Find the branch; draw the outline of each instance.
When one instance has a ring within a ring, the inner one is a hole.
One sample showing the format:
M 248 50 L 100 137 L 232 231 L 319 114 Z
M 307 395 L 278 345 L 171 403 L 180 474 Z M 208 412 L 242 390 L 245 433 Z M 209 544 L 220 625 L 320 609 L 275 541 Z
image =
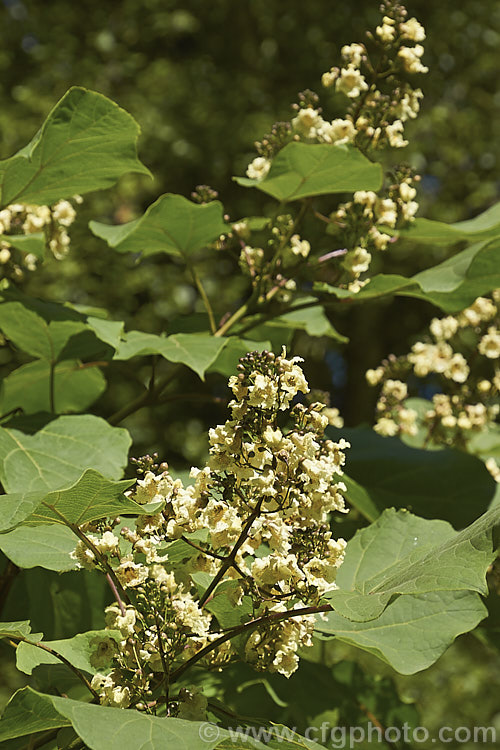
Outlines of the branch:
M 329 603 L 315 607 L 314 606 L 280 612 L 275 612 L 265 615 L 233 628 L 214 641 L 208 644 L 186 662 L 176 669 L 171 676 L 171 683 L 175 682 L 183 673 L 201 659 L 227 641 L 240 634 L 248 630 L 253 630 L 263 624 L 274 622 L 278 622 L 285 619 L 334 610 Z
M 233 566 L 238 551 L 246 539 L 251 526 L 260 513 L 261 508 L 263 501 L 263 497 L 257 504 L 247 520 L 244 527 L 241 532 L 239 537 L 230 553 L 224 562 L 199 601 L 199 606 L 203 607 L 208 600 L 218 584 L 221 580 L 228 569 Z

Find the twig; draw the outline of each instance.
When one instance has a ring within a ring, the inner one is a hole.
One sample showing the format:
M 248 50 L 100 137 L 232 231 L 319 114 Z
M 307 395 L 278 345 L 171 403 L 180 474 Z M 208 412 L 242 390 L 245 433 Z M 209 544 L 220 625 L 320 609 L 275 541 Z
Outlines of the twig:
M 12 635 L 9 640 L 13 640 L 26 643 L 42 650 L 58 659 L 68 667 L 83 683 L 91 693 L 94 699 L 99 703 L 99 695 L 91 686 L 89 682 L 82 672 L 77 668 L 64 656 L 52 648 L 40 642 L 33 642 L 22 636 Z M 18 645 L 11 644 L 15 649 Z
M 258 501 L 256 506 L 248 518 L 234 546 L 208 587 L 200 599 L 199 606 L 202 607 L 208 600 L 218 584 L 221 580 L 228 569 L 234 565 L 237 553 L 240 548 L 246 539 L 251 526 L 260 513 L 261 507 L 263 502 L 263 498 Z
M 243 624 L 232 629 L 214 641 L 208 644 L 186 662 L 179 667 L 171 674 L 171 683 L 175 682 L 184 672 L 209 653 L 217 648 L 225 642 L 242 633 L 248 630 L 252 630 L 265 623 L 276 622 L 286 619 L 329 611 L 333 609 L 330 604 L 326 604 L 315 607 L 314 606 L 280 612 L 274 612 L 260 617 Z

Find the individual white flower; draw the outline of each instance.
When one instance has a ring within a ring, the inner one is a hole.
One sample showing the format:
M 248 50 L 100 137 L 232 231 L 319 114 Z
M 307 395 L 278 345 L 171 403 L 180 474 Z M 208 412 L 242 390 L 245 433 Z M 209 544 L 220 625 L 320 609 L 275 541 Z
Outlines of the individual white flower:
M 368 85 L 364 77 L 359 70 L 354 65 L 350 64 L 345 68 L 341 68 L 340 76 L 337 82 L 337 90 L 345 94 L 350 98 L 355 98 L 359 96 L 362 91 L 368 90 Z
M 426 37 L 424 28 L 418 21 L 414 16 L 407 21 L 400 24 L 399 29 L 400 33 L 402 37 L 411 41 L 418 42 L 424 41 Z
M 386 199 L 378 199 L 375 208 L 378 219 L 378 223 L 390 227 L 395 227 L 397 220 L 397 204 L 392 200 L 388 198 Z
M 344 45 L 341 49 L 341 53 L 343 58 L 358 68 L 366 51 L 364 45 L 355 43 L 353 43 L 349 45 Z
M 432 319 L 429 327 L 431 333 L 437 341 L 450 339 L 458 331 L 458 322 L 456 318 L 452 316 L 448 316 L 442 319 L 434 318 Z
M 459 314 L 458 319 L 459 325 L 462 327 L 468 326 L 477 327 L 482 321 L 486 322 L 495 316 L 497 312 L 497 308 L 493 301 L 484 297 L 478 297 L 473 303 L 472 305 L 465 309 Z
M 459 383 L 464 383 L 467 379 L 469 375 L 469 367 L 466 360 L 462 354 L 458 353 L 454 353 L 444 372 L 445 377 Z
M 379 419 L 373 429 L 378 433 L 383 436 L 394 436 L 398 434 L 399 429 L 397 423 L 392 419 L 387 417 L 383 417 Z
M 343 262 L 343 266 L 354 274 L 358 275 L 368 270 L 372 256 L 364 247 L 357 247 L 353 250 L 348 252 L 344 258 Z
M 269 172 L 271 164 L 270 160 L 264 157 L 260 156 L 255 158 L 248 166 L 246 172 L 247 176 L 251 179 L 258 180 L 263 180 Z
M 393 123 L 385 127 L 385 132 L 389 141 L 389 145 L 394 148 L 401 148 L 407 145 L 408 141 L 403 138 L 404 126 L 403 122 L 397 118 Z
M 54 205 L 52 209 L 53 218 L 57 221 L 62 225 L 66 227 L 70 226 L 73 222 L 76 216 L 76 212 L 70 202 L 65 200 L 61 200 Z
M 384 384 L 382 392 L 386 395 L 393 398 L 398 401 L 402 401 L 407 398 L 408 394 L 408 389 L 406 383 L 399 380 L 387 379 Z
M 417 424 L 418 414 L 415 410 L 406 408 L 400 408 L 398 414 L 398 422 L 401 429 L 403 433 L 411 436 L 415 436 L 418 432 L 418 426 Z
M 323 74 L 321 79 L 322 85 L 326 88 L 330 87 L 334 85 L 338 79 L 339 73 L 340 72 L 338 68 L 332 68 Z
M 127 638 L 134 635 L 137 613 L 134 607 L 128 604 L 123 615 L 122 612 L 118 605 L 112 604 L 105 608 L 105 619 L 106 627 L 111 630 L 119 630 L 122 634 L 123 638 Z
M 428 72 L 428 68 L 422 64 L 420 59 L 424 53 L 424 49 L 422 45 L 418 44 L 413 47 L 408 47 L 402 46 L 397 53 L 402 62 L 405 70 L 409 73 L 424 73 Z
M 290 247 L 293 254 L 299 256 L 306 259 L 309 254 L 310 250 L 310 243 L 306 240 L 302 240 L 298 234 L 294 234 L 290 240 Z
M 376 33 L 379 38 L 384 42 L 391 42 L 396 38 L 395 20 L 384 15 L 382 25 L 376 26 Z
M 142 584 L 148 577 L 148 568 L 142 564 L 133 562 L 132 556 L 127 556 L 115 570 L 115 574 L 120 582 L 125 588 L 130 587 L 136 587 Z
M 478 346 L 479 352 L 490 359 L 496 359 L 500 357 L 500 331 L 494 326 L 490 326 L 486 334 L 482 336 Z
M 249 386 L 248 391 L 248 405 L 258 407 L 264 409 L 272 409 L 276 403 L 278 391 L 278 386 L 275 380 L 268 376 L 261 373 L 256 373 L 254 377 L 253 385 Z
M 316 130 L 316 134 L 319 140 L 336 145 L 341 145 L 353 142 L 356 134 L 356 129 L 352 121 L 353 120 L 337 118 L 330 122 L 324 121 Z
M 311 107 L 300 108 L 296 117 L 292 119 L 292 125 L 294 129 L 301 133 L 304 137 L 309 138 L 314 137 L 316 133 L 316 129 L 322 127 L 323 119 L 317 110 Z
M 376 249 L 382 251 L 386 250 L 387 246 L 391 241 L 391 236 L 385 233 L 380 232 L 375 226 L 371 226 L 369 232 L 369 238 L 373 243 Z
M 365 372 L 365 377 L 368 383 L 373 386 L 379 384 L 383 377 L 385 372 L 383 367 L 379 367 L 375 369 L 370 369 Z

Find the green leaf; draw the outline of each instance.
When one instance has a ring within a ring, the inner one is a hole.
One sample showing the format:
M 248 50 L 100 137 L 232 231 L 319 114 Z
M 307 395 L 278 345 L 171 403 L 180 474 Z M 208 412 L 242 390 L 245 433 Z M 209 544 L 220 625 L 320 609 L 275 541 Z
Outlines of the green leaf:
M 63 716 L 54 706 L 51 697 L 36 692 L 27 686 L 19 690 L 13 695 L 6 707 L 0 722 L 0 741 L 5 742 L 11 738 L 21 737 L 45 730 L 48 730 L 71 725 L 70 720 Z
M 314 291 L 323 294 L 333 295 L 341 299 L 347 299 L 351 302 L 363 302 L 384 297 L 393 294 L 423 299 L 442 309 L 445 313 L 456 313 L 471 304 L 478 296 L 487 294 L 500 286 L 500 240 L 491 240 L 475 244 L 456 254 L 439 264 L 408 278 L 399 275 L 379 274 L 370 279 L 368 284 L 356 295 L 345 289 L 337 288 L 323 282 L 313 284 Z
M 52 649 L 63 656 L 77 669 L 93 674 L 105 671 L 109 664 L 100 664 L 96 659 L 99 642 L 111 640 L 117 643 L 124 638 L 118 630 L 95 630 L 77 634 L 74 638 L 50 641 L 41 641 L 42 644 Z M 24 642 L 20 642 L 16 650 L 16 665 L 18 669 L 26 674 L 31 675 L 33 670 L 41 664 L 60 664 L 61 660 L 55 656 L 34 645 Z M 27 635 L 28 640 L 34 640 Z
M 46 569 L 60 572 L 74 570 L 77 566 L 76 560 L 69 555 L 76 547 L 76 539 L 74 534 L 68 527 L 57 524 L 34 527 L 21 526 L 8 533 L 0 534 L 0 550 L 16 565 L 24 569 L 39 566 Z
M 395 294 L 404 289 L 415 286 L 414 280 L 395 274 L 378 274 L 371 278 L 368 284 L 361 289 L 357 294 L 347 289 L 332 286 L 324 282 L 314 282 L 313 287 L 314 291 L 323 294 L 327 294 L 335 296 L 340 299 L 350 299 L 351 302 L 362 302 Z
M 231 591 L 238 589 L 240 585 L 238 581 L 223 581 L 216 589 L 213 596 L 206 605 L 206 609 L 216 616 L 218 622 L 221 629 L 238 626 L 251 618 L 253 610 L 251 597 L 245 595 L 237 607 L 232 602 L 230 596 Z
M 471 630 L 486 616 L 487 610 L 476 593 L 462 591 L 441 591 L 399 597 L 387 607 L 380 617 L 368 622 L 353 622 L 334 612 L 329 613 L 324 621 L 318 619 L 316 629 L 324 634 L 334 635 L 338 639 L 373 654 L 402 674 L 412 674 L 427 668 L 437 660 L 458 635 Z
M 43 259 L 45 255 L 46 243 L 44 232 L 38 232 L 26 235 L 22 234 L 12 235 L 1 235 L 0 240 L 6 242 L 26 254 L 30 253 L 40 259 Z
M 328 428 L 327 433 L 334 441 L 344 437 L 350 442 L 351 446 L 347 453 L 347 472 L 354 485 L 347 480 L 349 501 L 371 520 L 389 506 L 405 507 L 426 518 L 442 518 L 460 527 L 466 526 L 487 509 L 495 491 L 495 482 L 480 460 L 461 451 L 446 449 L 435 451 L 423 450 L 410 447 L 396 438 L 383 437 L 366 427 L 336 429 Z
M 30 620 L 23 620 L 25 621 L 7 622 L 0 622 L 0 638 L 23 637 L 27 637 L 31 632 Z
M 39 490 L 50 490 L 66 487 L 77 480 L 85 469 L 94 469 L 109 479 L 119 479 L 126 464 L 131 440 L 129 433 L 123 428 L 110 427 L 104 419 L 91 415 L 62 416 L 48 424 L 34 435 L 28 435 L 14 429 L 0 428 L 0 479 L 7 493 L 19 492 L 24 493 Z
M 223 208 L 221 203 L 217 201 L 202 205 L 196 204 L 179 195 L 173 194 L 165 194 L 149 207 L 142 217 L 123 225 L 113 226 L 91 221 L 89 227 L 95 235 L 105 240 L 109 246 L 120 252 L 142 253 L 144 257 L 161 252 L 189 261 L 194 254 L 215 240 L 228 229 L 223 220 Z
M 171 362 L 184 364 L 197 373 L 202 380 L 206 371 L 215 361 L 227 343 L 227 338 L 211 336 L 207 334 L 191 333 L 178 333 L 167 337 L 144 333 L 137 331 L 129 331 L 124 336 L 113 359 L 126 360 L 136 356 L 143 356 L 158 354 Z
M 500 286 L 500 240 L 496 239 L 487 243 L 482 243 L 472 246 L 435 267 L 422 272 L 412 278 L 421 287 L 422 291 L 411 289 L 401 291 L 401 295 L 426 299 L 439 307 L 447 313 L 455 313 L 470 305 L 478 296 L 487 294 Z
M 496 543 L 493 538 L 495 530 L 500 528 L 500 509 L 494 508 L 485 513 L 470 526 L 457 534 L 447 522 L 422 519 L 403 510 L 387 509 L 376 522 L 357 533 L 347 546 L 346 557 L 337 577 L 338 590 L 333 591 L 327 596 L 335 611 L 352 620 L 363 621 L 377 618 L 395 594 L 417 594 L 440 591 L 475 591 L 486 595 L 488 591 L 485 576 L 488 567 L 495 555 Z
M 270 341 L 256 341 L 234 337 L 230 337 L 227 341 L 226 345 L 208 369 L 208 372 L 216 372 L 228 377 L 234 373 L 241 357 L 244 357 L 248 352 L 255 351 L 261 352 L 265 350 L 272 351 L 272 345 Z
M 0 305 L 0 328 L 16 347 L 33 356 L 55 362 L 68 340 L 75 334 L 85 330 L 85 326 L 81 322 L 68 320 L 47 323 L 42 317 L 33 311 L 28 309 L 21 302 L 7 302 Z
M 267 322 L 266 326 L 272 328 L 286 328 L 303 330 L 311 336 L 327 336 L 337 341 L 345 343 L 349 339 L 334 329 L 321 305 L 317 304 L 303 309 L 292 310 Z M 316 302 L 315 298 L 310 297 L 300 298 L 299 305 Z
M 334 146 L 326 144 L 308 144 L 296 142 L 286 145 L 272 161 L 271 169 L 265 179 L 258 181 L 245 178 L 234 178 L 238 184 L 248 187 L 254 187 L 281 201 L 285 202 L 316 195 L 349 192 L 360 190 L 379 190 L 382 184 L 382 167 L 378 164 L 371 162 L 356 149 L 348 146 Z
M 492 239 L 500 235 L 500 203 L 497 203 L 473 219 L 449 225 L 442 222 L 419 218 L 409 225 L 407 229 L 400 231 L 400 237 L 425 244 L 440 245 L 447 245 L 463 240 L 474 242 L 481 240 Z
M 107 479 L 93 469 L 87 469 L 76 483 L 70 487 L 49 493 L 41 491 L 18 494 L 9 494 L 2 496 L 2 517 L 0 521 L 0 531 L 9 531 L 20 524 L 26 524 L 31 526 L 43 524 L 64 523 L 63 519 L 67 522 L 77 525 L 108 516 L 116 516 L 122 513 L 139 514 L 146 512 L 145 508 L 124 496 L 123 492 L 131 486 L 135 480 L 112 481 Z
M 212 750 L 224 740 L 231 739 L 233 735 L 229 731 L 204 722 L 149 716 L 134 710 L 128 710 L 99 706 L 59 697 L 40 694 L 30 688 L 26 688 L 16 694 L 9 705 L 10 709 L 0 723 L 0 739 L 7 739 L 21 735 L 25 727 L 37 726 L 36 730 L 30 727 L 29 732 L 40 731 L 43 718 L 54 723 L 46 728 L 52 728 L 58 720 L 49 705 L 65 720 L 69 721 L 78 735 L 93 750 L 122 750 L 127 747 L 136 750 L 164 750 L 169 747 L 178 750 Z M 244 742 L 235 747 L 265 750 L 265 746 L 250 737 L 245 737 Z M 36 717 L 32 724 L 25 723 L 22 717 L 25 711 L 29 717 Z M 66 721 L 58 726 L 66 726 Z M 11 717 L 17 718 L 15 724 Z
M 44 360 L 38 360 L 22 366 L 10 373 L 3 381 L 3 391 L 0 397 L 0 411 L 5 414 L 19 408 L 26 414 L 41 412 L 51 412 L 51 364 Z M 80 360 L 66 360 L 54 365 L 54 413 L 62 413 L 84 411 L 94 403 L 106 390 L 107 383 L 99 367 L 81 365 Z
M 3 206 L 16 202 L 43 204 L 50 204 L 59 199 L 109 187 L 124 173 L 133 172 L 150 175 L 149 171 L 137 158 L 136 149 L 139 127 L 132 117 L 113 102 L 102 95 L 79 87 L 73 87 L 67 92 L 50 113 L 31 143 L 16 155 L 0 163 L 0 183 Z
M 107 320 L 107 314 L 105 310 L 83 308 L 68 303 L 64 305 L 40 300 L 26 295 L 15 287 L 10 286 L 0 292 L 0 300 L 5 303 L 0 306 L 0 327 L 17 347 L 30 354 L 52 361 L 58 359 L 81 359 L 85 357 L 98 355 L 102 360 L 107 350 L 106 346 L 116 348 L 124 327 L 124 322 Z

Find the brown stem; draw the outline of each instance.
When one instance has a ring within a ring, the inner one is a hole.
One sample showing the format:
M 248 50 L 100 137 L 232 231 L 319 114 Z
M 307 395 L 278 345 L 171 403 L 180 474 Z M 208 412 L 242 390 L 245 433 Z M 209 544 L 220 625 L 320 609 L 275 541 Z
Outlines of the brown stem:
M 196 549 L 202 553 L 220 560 L 226 560 L 226 557 L 205 549 L 188 539 L 184 535 L 180 537 L 185 543 Z
M 183 673 L 201 659 L 227 641 L 240 634 L 248 630 L 252 630 L 263 624 L 289 619 L 293 617 L 309 615 L 333 610 L 330 604 L 326 604 L 315 607 L 314 606 L 280 612 L 275 612 L 265 615 L 233 628 L 214 641 L 208 644 L 171 674 L 171 683 L 175 682 Z
M 82 672 L 77 668 L 61 654 L 52 648 L 40 642 L 33 642 L 22 636 L 12 635 L 9 639 L 26 643 L 42 650 L 58 659 L 63 663 L 78 677 L 91 693 L 94 699 L 99 703 L 99 695 L 91 686 L 89 682 Z M 18 647 L 15 644 L 11 644 L 16 648 Z
M 171 381 L 175 378 L 182 368 L 183 364 L 176 364 L 167 375 L 158 382 L 158 384 L 151 388 L 145 389 L 144 392 L 135 399 L 109 417 L 107 421 L 112 425 L 118 424 L 131 414 L 138 410 L 144 406 L 154 403 L 157 398 Z
M 120 593 L 120 597 L 128 604 L 131 603 L 128 595 L 116 576 L 115 572 L 108 562 L 106 556 L 101 553 L 93 543 L 78 526 L 79 525 L 68 522 L 64 515 L 59 512 L 54 506 L 44 502 L 42 504 L 51 509 L 62 521 L 85 545 L 93 554 L 96 559 L 101 565 L 117 589 L 116 594 Z
M 260 513 L 263 500 L 261 498 L 248 518 L 234 546 L 210 584 L 200 599 L 199 606 L 202 607 L 208 600 L 218 584 L 225 574 L 228 569 L 234 565 L 237 553 L 246 539 L 251 526 Z
M 126 616 L 126 610 L 117 588 L 110 574 L 106 572 L 106 578 L 108 583 L 119 606 L 122 616 Z

